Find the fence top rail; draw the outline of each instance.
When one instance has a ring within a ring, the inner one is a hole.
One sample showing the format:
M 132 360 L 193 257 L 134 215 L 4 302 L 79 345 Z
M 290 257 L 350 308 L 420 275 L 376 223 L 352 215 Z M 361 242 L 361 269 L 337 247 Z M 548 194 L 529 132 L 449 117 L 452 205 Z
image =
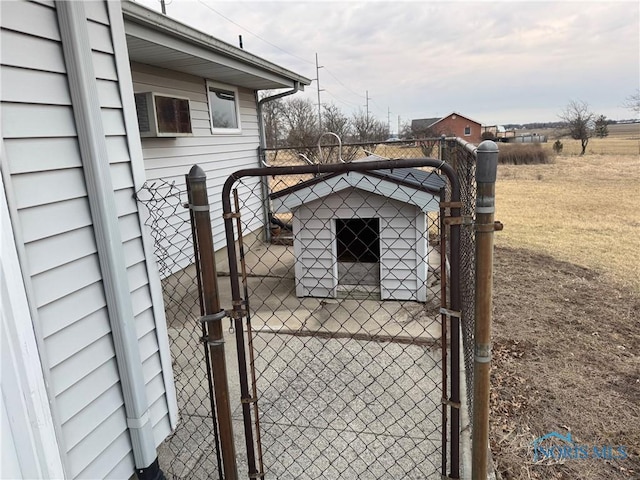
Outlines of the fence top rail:
M 430 167 L 441 170 L 447 177 L 451 186 L 452 201 L 460 201 L 460 189 L 458 177 L 453 167 L 442 160 L 423 157 L 410 159 L 394 159 L 374 161 L 364 161 L 334 164 L 322 164 L 287 166 L 253 168 L 240 170 L 230 175 L 225 182 L 223 189 L 223 213 L 231 212 L 230 196 L 232 187 L 235 182 L 243 177 L 254 176 L 264 177 L 282 175 L 316 174 L 358 172 L 377 170 L 390 170 L 403 168 Z
M 382 140 L 347 143 L 342 143 L 342 147 L 349 147 L 368 146 L 382 144 L 402 144 L 420 142 L 432 142 L 441 141 L 443 137 L 434 137 L 430 138 L 420 138 L 412 139 L 394 140 L 393 142 L 389 142 Z M 261 147 L 261 150 L 265 152 L 271 151 L 290 150 L 315 149 L 319 146 L 323 148 L 339 147 L 339 143 L 327 143 L 329 144 L 313 145 L 285 146 L 275 147 Z M 446 137 L 445 140 L 452 140 L 458 137 Z M 464 141 L 459 139 L 465 143 Z

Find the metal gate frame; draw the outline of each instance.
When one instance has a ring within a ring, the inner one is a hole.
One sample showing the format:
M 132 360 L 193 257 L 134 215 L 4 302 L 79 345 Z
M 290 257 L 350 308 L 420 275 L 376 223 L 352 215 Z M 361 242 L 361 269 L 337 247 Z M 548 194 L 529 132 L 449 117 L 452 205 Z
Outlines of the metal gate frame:
M 443 161 L 429 158 L 399 159 L 350 163 L 254 168 L 241 170 L 228 177 L 222 189 L 222 201 L 232 298 L 232 317 L 235 325 L 242 408 L 249 478 L 264 478 L 261 449 L 258 404 L 255 388 L 255 374 L 252 369 L 253 387 L 251 392 L 249 385 L 246 347 L 248 343 L 251 357 L 250 364 L 254 364 L 251 343 L 251 325 L 247 307 L 248 298 L 243 299 L 242 294 L 247 295 L 246 283 L 242 293 L 239 273 L 233 219 L 237 220 L 240 254 L 244 255 L 240 227 L 237 192 L 234 192 L 236 212 L 232 211 L 232 190 L 235 182 L 246 177 L 264 177 L 289 175 L 360 172 L 374 170 L 392 170 L 398 168 L 431 167 L 444 173 L 449 180 L 450 200 L 446 201 L 444 188 L 440 195 L 440 230 L 442 250 L 441 261 L 446 263 L 446 231 L 449 227 L 450 274 L 448 281 L 449 299 L 446 298 L 447 283 L 444 277 L 441 284 L 441 303 L 442 339 L 443 361 L 442 461 L 441 474 L 445 478 L 459 479 L 460 439 L 460 386 L 459 382 L 460 362 L 459 346 L 460 340 L 461 297 L 460 278 L 460 230 L 462 225 L 472 221 L 461 216 L 460 185 L 457 174 L 452 166 Z M 447 340 L 446 332 L 447 318 L 449 323 L 451 354 L 449 360 L 450 377 L 448 379 L 446 358 Z M 447 476 L 447 446 L 450 438 L 451 448 L 449 453 L 450 471 Z M 248 342 L 245 342 L 243 320 L 246 319 Z M 252 407 L 255 415 L 255 422 L 252 426 Z M 446 275 L 446 268 L 441 271 L 442 277 Z M 449 422 L 449 437 L 445 429 Z M 448 209 L 451 215 L 444 216 Z M 446 396 L 450 379 L 450 390 Z

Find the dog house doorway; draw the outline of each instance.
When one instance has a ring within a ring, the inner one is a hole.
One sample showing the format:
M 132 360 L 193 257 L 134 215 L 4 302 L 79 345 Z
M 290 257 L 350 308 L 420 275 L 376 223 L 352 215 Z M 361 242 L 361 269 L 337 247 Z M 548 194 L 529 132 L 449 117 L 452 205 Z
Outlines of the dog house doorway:
M 338 274 L 338 291 L 364 290 L 370 293 L 380 293 L 380 223 L 379 218 L 355 218 L 353 219 L 336 219 L 336 247 Z

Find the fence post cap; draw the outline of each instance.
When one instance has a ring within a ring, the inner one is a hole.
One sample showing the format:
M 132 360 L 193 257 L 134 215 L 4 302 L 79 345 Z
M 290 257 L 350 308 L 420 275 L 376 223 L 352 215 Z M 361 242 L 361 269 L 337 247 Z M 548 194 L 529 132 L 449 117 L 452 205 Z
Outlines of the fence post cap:
M 196 164 L 197 165 L 193 165 L 188 174 L 189 179 L 197 180 L 201 180 L 206 179 L 206 174 L 203 169 Z
M 497 144 L 490 140 L 485 140 L 477 147 L 476 181 L 479 183 L 495 183 L 497 175 L 497 166 L 499 150 Z
M 499 151 L 499 147 L 498 146 L 494 141 L 490 140 L 485 140 L 479 144 L 477 152 L 485 152 L 490 153 Z

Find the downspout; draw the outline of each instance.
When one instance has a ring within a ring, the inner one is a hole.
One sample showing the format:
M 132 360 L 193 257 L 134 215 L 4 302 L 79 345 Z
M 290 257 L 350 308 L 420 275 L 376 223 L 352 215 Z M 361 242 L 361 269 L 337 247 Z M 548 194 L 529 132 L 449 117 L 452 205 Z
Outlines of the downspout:
M 293 89 L 270 96 L 257 101 L 257 111 L 259 131 L 259 137 L 260 145 L 258 149 L 258 156 L 261 167 L 268 167 L 265 150 L 267 146 L 266 143 L 266 135 L 262 111 L 262 106 L 266 103 L 275 100 L 297 93 L 300 89 L 300 81 L 294 81 Z M 269 197 L 270 193 L 269 188 L 268 177 L 260 177 L 263 202 L 263 213 L 265 229 L 265 240 L 268 244 L 271 240 L 270 218 L 271 213 Z M 256 101 L 257 99 L 257 90 L 256 92 Z
M 83 169 L 98 253 L 99 260 L 126 414 L 126 421 L 130 436 L 137 475 L 139 479 L 160 480 L 165 478 L 159 467 L 137 336 L 134 322 L 133 309 L 127 278 L 126 262 L 121 238 L 104 128 L 91 51 L 86 15 L 83 2 L 56 1 L 56 7 Z

